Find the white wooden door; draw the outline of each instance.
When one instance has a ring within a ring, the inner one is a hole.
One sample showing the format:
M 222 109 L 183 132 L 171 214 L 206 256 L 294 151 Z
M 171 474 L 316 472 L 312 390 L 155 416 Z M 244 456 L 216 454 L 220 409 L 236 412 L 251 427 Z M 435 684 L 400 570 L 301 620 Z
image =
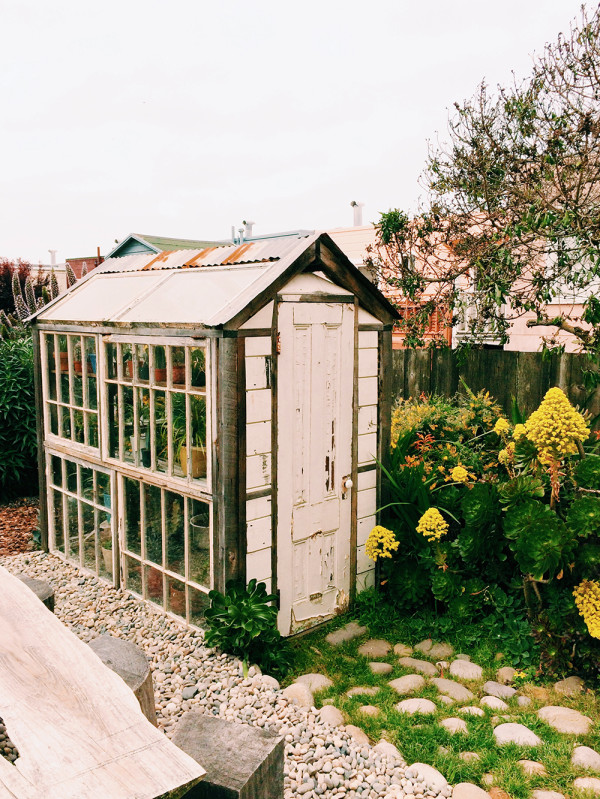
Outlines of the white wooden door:
M 280 353 L 278 358 L 277 565 L 277 584 L 280 591 L 279 630 L 286 635 L 314 625 L 333 614 L 348 602 L 350 583 L 351 489 L 344 486 L 352 472 L 352 432 L 354 341 L 354 305 L 345 303 L 281 302 L 279 314 Z

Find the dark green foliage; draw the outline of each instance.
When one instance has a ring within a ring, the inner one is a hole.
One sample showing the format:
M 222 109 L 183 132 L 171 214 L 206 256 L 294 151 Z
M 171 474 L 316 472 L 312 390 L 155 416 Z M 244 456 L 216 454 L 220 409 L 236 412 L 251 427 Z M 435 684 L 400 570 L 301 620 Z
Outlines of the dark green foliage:
M 588 454 L 585 458 L 578 463 L 575 472 L 575 478 L 579 486 L 587 489 L 600 490 L 600 456 L 593 454 Z
M 600 532 L 600 498 L 593 496 L 583 496 L 572 503 L 568 511 L 566 521 L 573 534 L 582 538 L 597 537 Z
M 37 491 L 37 454 L 36 420 L 33 367 L 33 354 L 31 336 L 5 341 L 0 340 L 0 498 L 20 494 L 31 494 Z
M 549 506 L 533 501 L 529 501 L 508 510 L 504 523 L 504 533 L 510 541 L 510 547 L 523 574 L 530 575 L 536 580 L 541 580 L 546 576 L 553 574 L 571 554 L 574 547 L 574 538 L 564 523 Z
M 504 510 L 506 510 L 522 502 L 532 499 L 540 499 L 544 497 L 545 491 L 544 485 L 539 478 L 528 475 L 517 475 L 517 476 L 500 485 L 498 489 L 498 494 Z
M 256 579 L 251 579 L 246 588 L 243 583 L 232 581 L 228 583 L 225 594 L 213 590 L 208 593 L 212 604 L 205 614 L 208 627 L 205 637 L 208 646 L 218 647 L 224 651 L 242 658 L 246 673 L 249 662 L 253 662 L 272 673 L 285 670 L 287 659 L 285 645 L 277 629 L 277 619 L 276 596 L 267 594 L 265 583 L 257 583 Z

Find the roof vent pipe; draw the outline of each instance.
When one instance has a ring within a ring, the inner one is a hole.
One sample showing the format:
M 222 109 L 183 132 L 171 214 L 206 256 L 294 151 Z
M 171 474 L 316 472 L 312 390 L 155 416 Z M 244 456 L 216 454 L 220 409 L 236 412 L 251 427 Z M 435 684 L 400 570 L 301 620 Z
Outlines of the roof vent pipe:
M 353 223 L 354 226 L 362 226 L 363 223 L 362 218 L 362 209 L 365 203 L 359 203 L 353 200 L 350 204 L 353 209 L 354 218 Z
M 48 251 L 50 254 L 50 265 L 55 267 L 56 263 L 56 256 L 57 250 L 55 249 L 49 249 Z
M 236 243 L 235 228 L 235 227 L 233 224 L 231 227 L 231 237 L 232 243 Z
M 243 243 L 244 239 L 244 228 L 240 228 L 238 229 L 239 237 L 239 242 L 240 244 Z
M 245 229 L 245 238 L 248 239 L 252 237 L 253 233 L 253 226 L 256 222 L 243 220 L 243 222 Z

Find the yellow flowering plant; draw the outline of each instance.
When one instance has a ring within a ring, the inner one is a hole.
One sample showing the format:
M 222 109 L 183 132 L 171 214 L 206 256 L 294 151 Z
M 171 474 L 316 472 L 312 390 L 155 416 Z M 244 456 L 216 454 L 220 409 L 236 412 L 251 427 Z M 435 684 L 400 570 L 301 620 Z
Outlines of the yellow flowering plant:
M 380 525 L 376 525 L 370 532 L 366 542 L 365 549 L 367 555 L 371 560 L 376 561 L 380 558 L 391 558 L 393 552 L 397 551 L 399 546 L 399 542 L 392 531 Z

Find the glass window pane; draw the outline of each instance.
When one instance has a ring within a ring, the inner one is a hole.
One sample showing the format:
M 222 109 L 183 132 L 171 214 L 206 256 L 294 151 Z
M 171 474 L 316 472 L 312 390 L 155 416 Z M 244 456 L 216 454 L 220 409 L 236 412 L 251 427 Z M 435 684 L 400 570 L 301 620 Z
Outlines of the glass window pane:
M 73 410 L 74 436 L 74 440 L 79 443 L 83 444 L 85 443 L 84 422 L 83 411 L 75 409 L 77 410 Z
M 164 391 L 154 391 L 154 416 L 155 420 L 154 433 L 154 447 L 156 467 L 156 471 L 166 472 L 168 464 L 168 438 L 166 412 L 166 396 Z
M 51 456 L 51 481 L 53 485 L 60 487 L 62 484 L 62 461 L 59 457 L 55 456 Z
M 123 450 L 124 461 L 134 462 L 134 452 L 136 445 L 134 437 L 134 405 L 133 388 L 125 385 L 122 389 L 123 414 L 124 426 L 123 431 L 124 435 Z
M 128 556 L 125 559 L 126 588 L 135 592 L 141 595 L 142 593 L 142 585 L 141 572 L 142 568 L 140 562 Z
M 82 497 L 91 501 L 94 501 L 94 473 L 92 468 L 81 466 L 81 493 Z
M 114 384 L 107 384 L 107 391 L 108 443 L 109 456 L 117 459 L 119 455 L 118 444 L 118 433 L 119 429 L 118 422 L 118 387 Z
M 205 353 L 204 348 L 191 348 L 190 352 L 191 368 L 191 386 L 197 388 L 202 388 L 206 385 L 205 362 Z
M 88 413 L 86 415 L 88 426 L 89 446 L 96 448 L 100 447 L 99 446 L 98 429 L 98 418 L 96 413 Z
M 185 386 L 185 351 L 184 347 L 172 347 L 171 350 L 172 378 L 173 385 L 183 387 Z
M 138 344 L 136 345 L 137 365 L 137 380 L 144 382 L 149 381 L 149 358 L 148 345 Z
M 97 472 L 96 478 L 97 482 L 97 495 L 96 502 L 101 505 L 108 509 L 112 508 L 111 507 L 110 476 L 102 472 Z
M 55 544 L 56 549 L 64 553 L 64 540 L 63 517 L 63 495 L 57 491 L 51 492 L 53 507 L 54 528 Z
M 172 432 L 172 453 L 173 473 L 178 476 L 185 476 L 187 473 L 187 457 L 186 442 L 187 438 L 186 415 L 186 395 L 182 393 L 171 393 L 171 400 Z
M 69 460 L 65 460 L 66 468 L 66 484 L 67 490 L 75 494 L 77 493 L 77 465 L 73 462 Z
M 78 562 L 79 560 L 79 533 L 78 510 L 78 501 L 72 497 L 67 497 L 67 526 L 69 539 L 68 544 L 68 557 Z
M 126 546 L 128 550 L 141 556 L 141 540 L 140 529 L 141 525 L 140 508 L 140 483 L 125 477 L 124 482 L 125 506 L 125 528 Z
M 150 390 L 141 388 L 138 393 L 138 417 L 141 460 L 139 464 L 145 468 L 150 468 L 151 464 L 150 431 Z
M 163 573 L 154 567 L 145 565 L 144 570 L 147 596 L 149 599 L 162 607 L 163 603 Z
M 169 492 L 165 492 L 165 507 L 167 558 L 167 568 L 171 571 L 184 575 L 184 498 L 180 495 Z
M 61 432 L 58 434 L 67 439 L 71 439 L 71 418 L 69 409 L 63 406 L 59 406 L 59 414 L 61 422 Z
M 125 343 L 120 345 L 121 351 L 121 370 L 120 379 L 127 381 L 131 381 L 133 377 L 133 365 L 132 344 Z
M 145 504 L 145 529 L 146 551 L 146 559 L 162 566 L 163 562 L 162 527 L 161 490 L 154 486 L 144 486 Z
M 154 374 L 153 376 L 155 384 L 166 385 L 166 351 L 164 346 L 154 346 Z
M 206 593 L 197 590 L 192 588 L 188 588 L 190 599 L 190 615 L 189 622 L 198 626 L 203 626 L 205 622 L 204 612 L 210 607 L 210 601 Z
M 86 369 L 86 374 L 96 376 L 97 371 L 96 339 L 92 336 L 84 336 L 83 338 Z
M 117 370 L 116 366 L 117 362 L 117 351 L 116 344 L 112 343 L 107 343 L 105 349 L 107 365 L 107 374 L 109 379 L 117 379 Z
M 87 503 L 81 502 L 82 516 L 82 522 L 84 553 L 84 565 L 92 571 L 96 571 L 96 543 L 97 533 L 95 523 L 95 511 L 93 507 Z
M 52 434 L 58 435 L 58 410 L 56 405 L 50 403 L 49 407 L 50 425 L 50 430 Z
M 205 397 L 194 395 L 190 395 L 191 437 L 191 449 L 190 453 L 191 467 L 191 476 L 194 478 L 206 478 L 207 470 L 206 439 L 206 401 Z
M 97 519 L 99 540 L 101 557 L 99 563 L 99 574 L 112 581 L 113 575 L 113 553 L 112 540 L 110 528 L 110 516 L 106 516 L 104 512 L 96 511 Z
M 190 498 L 189 503 L 189 579 L 210 588 L 210 505 Z
M 171 577 L 168 577 L 168 589 L 167 608 L 173 613 L 185 618 L 186 614 L 186 587 L 184 583 Z
M 54 343 L 54 335 L 49 334 L 45 335 L 48 370 L 48 399 L 56 399 L 56 369 Z

